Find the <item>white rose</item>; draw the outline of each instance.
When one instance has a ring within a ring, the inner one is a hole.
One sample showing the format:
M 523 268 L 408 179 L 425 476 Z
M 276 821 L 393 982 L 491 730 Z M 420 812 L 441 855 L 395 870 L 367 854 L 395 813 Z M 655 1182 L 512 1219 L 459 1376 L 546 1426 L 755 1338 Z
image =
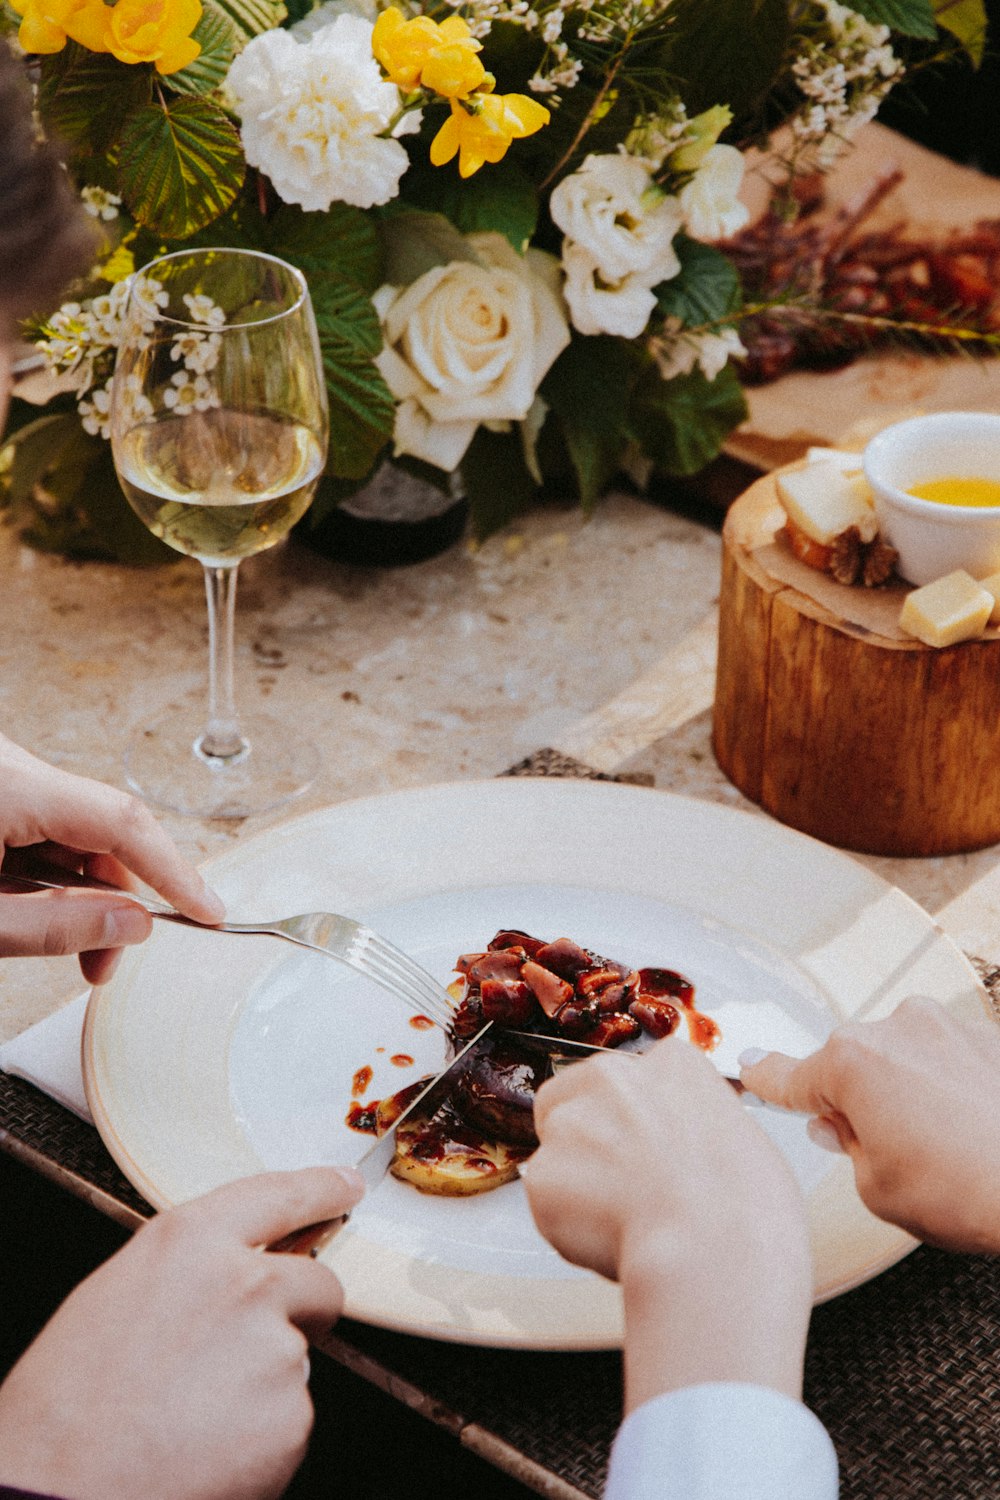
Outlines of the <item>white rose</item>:
M 586 250 L 603 280 L 617 282 L 630 275 L 638 273 L 649 287 L 674 276 L 681 269 L 671 242 L 684 221 L 677 199 L 665 196 L 655 185 L 646 164 L 634 157 L 617 155 L 588 155 L 580 169 L 563 179 L 553 191 L 550 201 L 551 217 L 569 240 Z
M 558 266 L 552 257 L 532 249 L 522 258 L 499 233 L 481 233 L 465 236 L 476 260 L 457 260 L 431 269 L 405 288 L 381 287 L 373 300 L 382 318 L 384 347 L 376 362 L 398 404 L 394 437 L 396 454 L 409 453 L 449 472 L 459 464 L 479 424 L 523 420 L 530 410 L 540 381 L 569 341 L 569 331 L 557 291 Z
M 740 152 L 730 145 L 715 145 L 709 151 L 689 184 L 680 191 L 679 199 L 687 231 L 696 240 L 711 241 L 729 238 L 745 225 L 750 213 L 738 196 L 743 181 L 744 161 Z
M 614 283 L 606 283 L 588 250 L 567 240 L 563 249 L 563 266 L 566 276 L 563 292 L 570 310 L 573 326 L 584 335 L 607 333 L 629 338 L 639 337 L 645 329 L 657 301 L 644 276 L 635 274 L 627 276 Z
M 401 104 L 398 89 L 384 79 L 371 51 L 372 22 L 356 15 L 344 13 L 302 42 L 280 27 L 254 37 L 231 64 L 226 83 L 241 116 L 243 146 L 247 161 L 267 174 L 282 200 L 312 211 L 326 211 L 335 199 L 364 209 L 396 197 L 400 179 L 409 164 L 406 152 L 396 140 L 380 138 Z

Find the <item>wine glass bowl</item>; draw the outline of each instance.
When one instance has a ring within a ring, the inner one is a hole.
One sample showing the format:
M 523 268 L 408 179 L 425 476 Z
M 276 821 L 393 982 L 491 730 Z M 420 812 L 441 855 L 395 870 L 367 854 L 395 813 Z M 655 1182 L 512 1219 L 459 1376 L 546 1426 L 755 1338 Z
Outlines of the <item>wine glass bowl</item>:
M 171 714 L 142 730 L 126 752 L 129 785 L 160 807 L 207 816 L 243 816 L 279 805 L 304 790 L 315 776 L 319 756 L 294 730 L 263 716 L 239 719 L 234 698 L 233 635 L 237 568 L 241 560 L 279 543 L 309 506 L 325 463 L 328 434 L 327 402 L 318 338 L 306 282 L 299 271 L 272 256 L 239 249 L 184 250 L 153 261 L 131 279 L 111 398 L 111 441 L 118 478 L 130 505 L 150 530 L 175 550 L 197 559 L 204 568 L 209 618 L 209 698 L 207 715 Z

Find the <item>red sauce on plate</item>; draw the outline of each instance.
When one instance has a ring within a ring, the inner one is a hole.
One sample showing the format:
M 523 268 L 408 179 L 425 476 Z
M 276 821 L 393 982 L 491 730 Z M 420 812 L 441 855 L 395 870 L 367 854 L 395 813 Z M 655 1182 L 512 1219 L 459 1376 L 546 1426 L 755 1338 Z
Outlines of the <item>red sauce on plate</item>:
M 390 1062 L 397 1067 L 408 1067 L 413 1065 L 414 1059 L 411 1055 L 403 1053 L 397 1053 L 390 1056 Z
M 433 1020 L 425 1015 L 421 1014 L 416 1014 L 409 1018 L 409 1024 L 415 1029 L 422 1030 L 432 1028 L 435 1024 Z
M 374 1072 L 370 1066 L 366 1065 L 357 1069 L 352 1078 L 352 1096 L 356 1099 L 364 1095 L 371 1083 Z

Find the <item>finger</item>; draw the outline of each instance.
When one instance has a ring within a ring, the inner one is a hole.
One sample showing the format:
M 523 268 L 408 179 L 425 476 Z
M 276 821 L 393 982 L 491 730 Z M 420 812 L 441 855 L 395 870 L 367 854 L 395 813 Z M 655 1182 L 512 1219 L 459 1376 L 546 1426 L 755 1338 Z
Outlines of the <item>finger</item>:
M 283 1310 L 288 1319 L 312 1341 L 328 1331 L 339 1318 L 343 1309 L 343 1288 L 334 1272 L 320 1262 L 303 1256 L 276 1256 L 271 1259 L 270 1274 L 275 1277 Z
M 122 955 L 122 949 L 102 949 L 80 953 L 79 958 L 80 967 L 84 980 L 93 987 L 108 983 L 118 966 Z
M 816 1060 L 822 1057 L 821 1051 L 805 1059 L 797 1059 L 778 1052 L 770 1052 L 758 1061 L 740 1068 L 740 1078 L 746 1088 L 762 1100 L 792 1111 L 819 1115 L 828 1112 L 828 1102 L 821 1087 L 822 1065 Z
M 150 933 L 152 920 L 148 913 L 124 895 L 120 898 L 106 893 L 81 890 L 67 890 L 25 895 L 0 895 L 0 955 L 8 957 L 36 955 L 51 956 L 114 949 L 143 941 Z
M 184 1211 L 201 1216 L 249 1246 L 267 1245 L 300 1228 L 342 1215 L 359 1203 L 364 1191 L 364 1181 L 352 1167 L 308 1167 L 296 1171 L 264 1173 L 230 1183 L 187 1205 Z
M 27 842 L 35 843 L 47 840 L 89 853 L 110 855 L 165 897 L 183 913 L 203 922 L 218 922 L 224 917 L 224 906 L 219 897 L 207 887 L 199 874 L 185 859 L 145 805 L 118 789 L 47 766 L 37 773 L 45 784 L 34 792 L 35 803 L 43 808 Z

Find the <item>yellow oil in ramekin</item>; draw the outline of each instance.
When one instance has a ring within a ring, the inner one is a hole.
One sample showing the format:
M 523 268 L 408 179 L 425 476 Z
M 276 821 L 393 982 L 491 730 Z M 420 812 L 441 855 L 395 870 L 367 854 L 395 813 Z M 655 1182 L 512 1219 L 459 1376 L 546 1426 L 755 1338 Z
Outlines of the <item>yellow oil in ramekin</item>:
M 946 505 L 980 507 L 1000 507 L 1000 480 L 977 477 L 953 477 L 949 476 L 925 481 L 910 487 L 906 492 L 914 497 Z

